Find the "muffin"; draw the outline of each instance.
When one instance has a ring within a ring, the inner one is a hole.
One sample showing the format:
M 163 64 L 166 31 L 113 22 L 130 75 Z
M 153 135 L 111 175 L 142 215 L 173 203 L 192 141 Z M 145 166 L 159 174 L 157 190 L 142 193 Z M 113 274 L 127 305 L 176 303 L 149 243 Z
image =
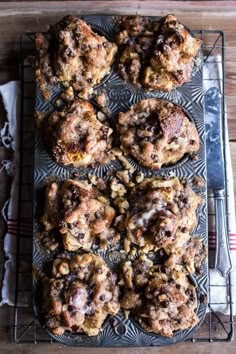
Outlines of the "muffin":
M 128 261 L 123 264 L 121 272 L 122 279 L 120 283 L 123 294 L 120 301 L 121 308 L 128 310 L 139 324 L 147 331 L 162 335 L 168 337 L 172 337 L 175 331 L 188 329 L 194 327 L 199 321 L 196 311 L 197 307 L 197 298 L 195 288 L 189 281 L 187 277 L 182 270 L 181 266 L 176 266 L 176 268 L 171 270 L 163 266 L 155 265 L 146 256 L 142 256 L 133 262 Z
M 49 148 L 56 162 L 65 165 L 70 165 L 76 167 L 93 167 L 108 162 L 111 158 L 110 151 L 112 147 L 112 137 L 113 131 L 109 125 L 108 121 L 102 112 L 97 112 L 90 103 L 81 99 L 76 99 L 75 101 L 69 104 L 59 111 L 57 110 L 51 113 L 45 122 L 43 130 L 46 144 Z
M 166 180 L 158 177 L 144 179 L 141 183 L 132 188 L 129 198 L 129 208 L 126 214 L 126 218 L 125 223 L 127 231 L 127 237 L 129 241 L 142 247 L 149 245 L 149 248 L 157 250 L 166 247 L 175 241 L 180 239 L 187 240 L 191 231 L 197 226 L 197 218 L 196 211 L 201 202 L 201 197 L 194 192 L 186 181 L 180 181 L 177 177 L 173 177 Z
M 90 336 L 94 336 L 98 334 L 102 328 L 104 322 L 108 315 L 116 315 L 120 308 L 119 299 L 119 288 L 117 284 L 117 275 L 111 271 L 101 257 L 87 253 L 88 254 L 78 255 L 71 258 L 56 258 L 53 263 L 52 274 L 50 278 L 43 278 L 43 306 L 42 310 L 46 326 L 54 335 L 62 335 L 66 331 L 80 333 L 84 333 Z
M 58 233 L 62 242 L 64 249 L 68 251 L 76 251 L 80 249 L 89 250 L 94 245 L 99 245 L 101 249 L 116 244 L 120 237 L 119 233 L 114 229 L 113 225 L 116 215 L 116 211 L 110 204 L 109 197 L 100 192 L 96 187 L 85 181 L 66 180 L 63 182 L 51 182 L 46 189 L 44 212 L 41 218 L 41 222 L 47 234 L 53 231 Z M 41 234 L 45 237 L 45 233 Z
M 151 99 L 146 99 L 140 101 L 131 107 L 128 111 L 119 113 L 117 126 L 117 130 L 119 134 L 121 148 L 125 154 L 132 157 L 136 160 L 143 166 L 154 170 L 158 170 L 164 165 L 168 165 L 176 163 L 186 154 L 196 153 L 199 148 L 199 138 L 197 130 L 194 124 L 188 118 L 181 108 L 165 100 Z
M 116 36 L 116 42 L 119 47 L 119 58 L 118 71 L 123 79 L 137 86 L 146 88 L 149 90 L 162 90 L 168 92 L 186 82 L 190 81 L 195 58 L 201 46 L 201 40 L 194 38 L 188 30 L 183 25 L 179 23 L 175 15 L 169 14 L 160 20 L 152 21 L 149 18 L 140 16 L 127 16 L 119 18 L 118 25 L 118 30 Z
M 115 44 L 110 42 L 103 36 L 96 34 L 87 23 L 78 18 L 71 16 L 67 16 L 50 28 L 46 34 L 37 32 L 35 40 L 37 53 L 36 66 L 36 80 L 44 98 L 48 99 L 52 95 L 47 85 L 53 85 L 60 82 L 66 87 L 72 86 L 75 91 L 80 92 L 92 92 L 93 86 L 99 84 L 104 77 L 110 72 L 117 49 Z

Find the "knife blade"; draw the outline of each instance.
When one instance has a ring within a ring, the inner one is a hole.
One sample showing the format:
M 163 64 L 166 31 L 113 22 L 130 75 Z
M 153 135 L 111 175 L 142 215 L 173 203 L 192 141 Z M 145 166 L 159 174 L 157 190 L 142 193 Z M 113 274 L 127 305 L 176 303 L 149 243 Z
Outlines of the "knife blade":
M 225 209 L 225 171 L 223 147 L 222 122 L 222 118 L 221 95 L 219 89 L 216 87 L 212 87 L 205 93 L 205 111 L 207 115 L 206 125 L 206 140 L 207 162 L 207 181 L 208 189 L 212 189 L 214 194 L 215 202 L 216 226 L 216 245 L 215 268 L 223 277 L 227 276 L 232 267 L 229 248 L 229 238 L 227 233 Z

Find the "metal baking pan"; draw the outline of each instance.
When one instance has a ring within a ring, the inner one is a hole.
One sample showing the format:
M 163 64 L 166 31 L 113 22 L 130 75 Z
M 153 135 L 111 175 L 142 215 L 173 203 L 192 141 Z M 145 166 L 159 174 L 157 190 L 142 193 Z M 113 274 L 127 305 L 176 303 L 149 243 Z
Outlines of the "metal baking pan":
M 137 88 L 124 82 L 117 73 L 114 65 L 110 73 L 95 89 L 95 93 L 104 92 L 107 97 L 107 104 L 111 114 L 110 119 L 114 122 L 119 111 L 124 111 L 140 100 L 146 98 L 158 98 L 168 100 L 175 104 L 180 105 L 191 120 L 195 123 L 200 139 L 200 149 L 198 153 L 198 159 L 183 158 L 180 162 L 172 166 L 165 167 L 156 172 L 142 167 L 130 158 L 131 164 L 138 170 L 142 170 L 147 177 L 166 174 L 175 175 L 181 179 L 186 178 L 191 182 L 196 175 L 204 181 L 204 187 L 198 188 L 192 182 L 193 189 L 202 196 L 202 203 L 198 211 L 198 225 L 192 236 L 202 237 L 207 249 L 207 232 L 206 177 L 205 130 L 204 120 L 203 101 L 204 96 L 202 78 L 202 67 L 199 63 L 193 73 L 191 81 L 168 93 L 161 91 L 147 91 L 141 88 Z M 201 275 L 193 275 L 199 297 L 199 302 L 197 313 L 200 320 L 195 328 L 175 332 L 172 338 L 167 338 L 144 330 L 131 318 L 125 319 L 122 309 L 116 316 L 108 318 L 104 324 L 103 329 L 98 336 L 92 337 L 82 334 L 66 333 L 60 336 L 49 333 L 52 338 L 66 345 L 77 346 L 102 346 L 106 347 L 139 346 L 162 346 L 172 344 L 186 339 L 199 327 L 205 316 L 207 305 L 205 301 L 200 301 L 200 293 L 207 297 L 208 287 L 208 269 L 207 264 L 203 267 Z M 35 236 L 39 226 L 39 217 L 42 211 L 42 198 L 40 197 L 49 177 L 61 179 L 72 178 L 86 178 L 88 172 L 103 177 L 109 169 L 118 170 L 121 166 L 118 161 L 112 161 L 105 165 L 96 168 L 78 169 L 71 167 L 64 167 L 56 164 L 47 151 L 39 131 L 35 131 L 34 174 L 34 220 Z M 103 34 L 110 40 L 114 37 L 115 25 L 113 17 L 109 15 L 89 15 L 80 17 L 92 26 L 93 30 Z M 36 87 L 36 103 L 35 110 L 46 112 L 54 110 L 54 103 L 62 91 L 60 85 L 54 88 L 50 101 L 45 101 Z M 46 252 L 37 240 L 36 235 L 34 239 L 33 267 L 40 270 L 54 257 Z M 104 251 L 94 250 L 92 251 L 102 256 L 109 266 L 116 269 L 122 260 L 121 252 L 117 249 Z M 40 302 L 36 294 L 34 305 L 34 311 L 43 326 L 43 319 L 40 313 Z M 34 294 L 38 293 L 39 284 L 34 278 Z M 151 19 L 158 19 L 158 17 L 151 17 Z

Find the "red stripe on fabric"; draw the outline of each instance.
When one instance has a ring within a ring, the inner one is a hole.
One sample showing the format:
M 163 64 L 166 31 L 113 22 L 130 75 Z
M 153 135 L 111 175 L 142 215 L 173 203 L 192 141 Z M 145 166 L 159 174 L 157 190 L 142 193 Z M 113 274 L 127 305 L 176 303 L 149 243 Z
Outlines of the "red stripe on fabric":
M 28 229 L 33 225 L 30 225 L 26 226 L 21 224 L 20 226 L 19 224 L 19 227 L 27 229 Z M 18 225 L 14 225 L 8 224 L 7 226 L 15 229 L 18 228 Z
M 20 222 L 19 224 L 24 226 L 25 227 L 29 227 L 32 223 L 32 221 L 28 223 Z M 17 227 L 18 225 L 18 223 L 11 223 L 7 222 L 8 225 Z
M 21 227 L 17 228 L 19 227 L 14 227 L 8 226 L 7 228 L 12 230 L 16 230 L 17 231 L 19 229 L 27 231 L 25 232 L 30 232 L 32 229 L 32 227 L 30 228 Z
M 31 218 L 27 218 L 25 217 L 20 219 L 23 221 L 23 220 L 26 221 L 27 219 L 27 222 L 33 220 Z M 18 220 L 19 219 L 15 219 L 9 218 L 6 220 L 11 221 L 17 222 Z
M 27 229 L 24 227 L 18 227 L 20 228 L 16 227 L 9 227 L 6 229 L 11 230 L 19 231 L 18 230 L 18 229 L 26 232 L 30 232 L 32 229 L 32 227 L 28 229 Z

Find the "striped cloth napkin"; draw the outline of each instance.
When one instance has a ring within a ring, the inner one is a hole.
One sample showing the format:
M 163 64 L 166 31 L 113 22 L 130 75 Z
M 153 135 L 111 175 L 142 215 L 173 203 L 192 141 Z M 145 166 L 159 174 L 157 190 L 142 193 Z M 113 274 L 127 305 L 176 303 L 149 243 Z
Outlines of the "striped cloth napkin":
M 5 272 L 2 289 L 2 300 L 0 304 L 14 305 L 15 264 L 16 254 L 17 209 L 18 181 L 18 137 L 16 124 L 19 112 L 19 82 L 12 81 L 0 87 L 0 92 L 7 112 L 6 123 L 1 132 L 2 143 L 8 148 L 12 148 L 15 152 L 14 165 L 15 170 L 10 199 L 6 203 L 3 209 L 2 213 L 7 225 L 7 231 L 4 241 L 4 249 L 7 260 L 5 264 Z M 234 284 L 236 280 L 236 250 L 235 211 L 234 201 L 232 168 L 229 148 L 227 126 L 225 133 L 226 170 L 227 178 L 226 184 L 227 188 L 227 194 L 228 214 L 227 219 L 230 238 L 231 257 L 233 266 L 231 274 Z M 214 269 L 210 269 L 209 273 L 210 277 L 211 290 L 209 296 L 209 300 L 212 304 L 211 306 L 214 311 L 218 311 L 224 314 L 229 314 L 229 307 L 227 304 L 229 300 L 228 287 L 228 280 L 221 277 Z M 220 60 L 221 59 L 213 56 L 208 58 L 207 63 L 204 64 L 204 89 L 205 93 L 213 87 L 218 89 L 222 93 L 221 81 L 222 75 Z M 214 265 L 215 243 L 215 216 L 214 201 L 211 191 L 208 191 L 209 235 L 209 263 L 211 267 Z M 28 307 L 31 303 L 31 293 L 20 292 L 17 303 Z M 31 236 L 26 217 L 22 225 L 20 232 L 27 236 Z M 22 257 L 20 264 L 21 269 L 31 269 L 31 261 Z M 8 170 L 12 172 L 12 162 L 7 160 L 1 162 Z M 23 282 L 31 282 L 31 278 L 22 277 Z M 210 125 L 210 118 L 206 113 L 205 119 Z M 234 286 L 233 293 L 234 301 L 236 297 L 236 290 Z M 27 207 L 22 204 L 22 208 Z M 25 246 L 30 247 L 30 244 Z

